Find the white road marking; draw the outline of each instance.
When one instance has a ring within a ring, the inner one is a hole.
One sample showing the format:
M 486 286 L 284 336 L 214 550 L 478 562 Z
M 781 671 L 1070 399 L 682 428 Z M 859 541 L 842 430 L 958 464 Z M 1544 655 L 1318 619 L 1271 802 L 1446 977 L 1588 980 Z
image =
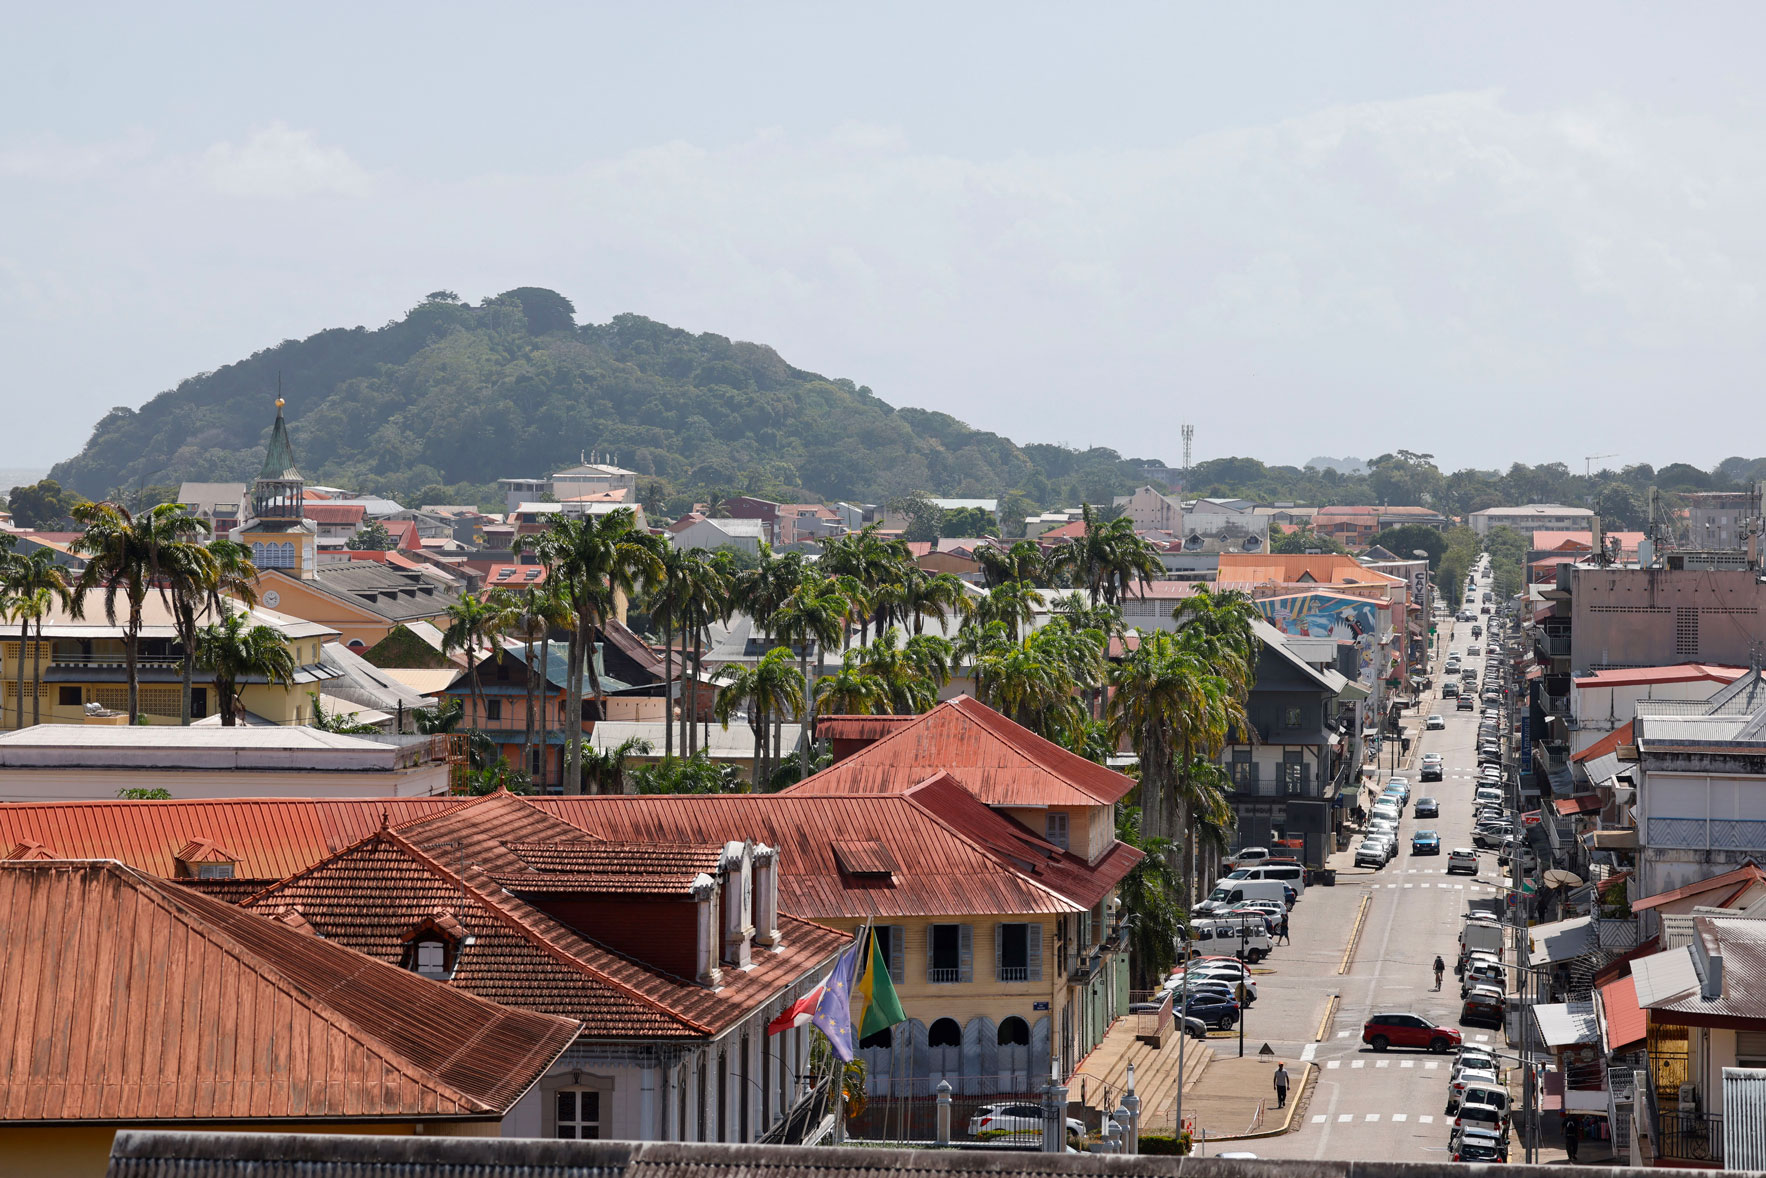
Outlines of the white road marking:
M 1433 1115 L 1419 1115 L 1416 1121 L 1420 1124 L 1428 1124 L 1432 1123 L 1434 1119 Z
M 1377 1122 L 1381 1119 L 1381 1115 L 1376 1113 L 1365 1114 L 1365 1121 L 1369 1123 Z
M 1402 886 L 1406 889 L 1411 889 L 1414 885 L 1410 883 L 1406 883 Z
M 1366 1061 L 1362 1060 L 1353 1060 L 1350 1065 L 1352 1069 L 1364 1068 Z
M 1394 1122 L 1404 1122 L 1408 1120 L 1408 1114 L 1400 1113 L 1391 1115 L 1391 1120 Z
M 1483 1043 L 1489 1041 L 1489 1035 L 1485 1034 L 1478 1034 L 1472 1037 L 1475 1042 Z
M 1337 1038 L 1347 1038 L 1352 1032 L 1348 1030 L 1344 1030 L 1337 1032 Z
M 1350 1113 L 1338 1115 L 1338 1123 L 1350 1123 L 1354 1121 L 1354 1114 Z
M 1340 1068 L 1341 1062 L 1340 1060 L 1331 1060 L 1326 1062 L 1325 1067 L 1328 1069 L 1336 1069 Z
M 1384 1060 L 1380 1060 L 1375 1063 L 1375 1068 L 1385 1068 L 1389 1066 L 1390 1061 Z
M 1301 1054 L 1301 1059 L 1308 1062 L 1312 1061 L 1315 1055 L 1318 1043 L 1308 1043 L 1304 1048 Z
M 1424 1070 L 1435 1070 L 1439 1065 L 1438 1061 L 1428 1061 L 1423 1064 Z
M 1320 1114 L 1311 1117 L 1311 1124 L 1323 1124 L 1328 1118 L 1326 1115 Z
M 1405 1060 L 1407 1061 L 1402 1061 L 1400 1066 L 1403 1068 L 1415 1068 L 1415 1061 Z

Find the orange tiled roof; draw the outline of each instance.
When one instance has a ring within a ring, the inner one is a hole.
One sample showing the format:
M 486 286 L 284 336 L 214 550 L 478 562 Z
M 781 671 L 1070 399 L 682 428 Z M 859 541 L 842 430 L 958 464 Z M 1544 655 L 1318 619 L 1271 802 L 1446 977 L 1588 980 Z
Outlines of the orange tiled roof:
M 724 983 L 715 989 L 668 975 L 602 947 L 516 895 L 473 862 L 473 854 L 447 841 L 428 841 L 443 833 L 420 823 L 403 832 L 385 830 L 246 901 L 246 908 L 295 912 L 325 938 L 390 964 L 404 959 L 408 931 L 423 921 L 444 917 L 471 932 L 471 944 L 458 944 L 448 987 L 499 1002 L 584 1020 L 584 1032 L 598 1038 L 690 1038 L 715 1035 L 751 1013 L 756 1006 L 836 955 L 849 938 L 807 921 L 781 917 L 785 948 L 757 956 L 753 970 L 724 970 Z M 460 811 L 474 815 L 481 840 L 493 840 L 505 822 L 520 819 L 515 807 L 477 807 Z
M 1299 583 L 1385 585 L 1406 583 L 1404 579 L 1366 568 L 1350 556 L 1337 554 L 1246 554 L 1222 553 L 1216 580 L 1221 585 L 1266 583 L 1295 584 Z
M 1134 787 L 1134 781 L 1039 737 L 971 696 L 948 700 L 836 764 L 783 792 L 794 797 L 902 793 L 938 772 L 951 772 L 975 797 L 988 806 L 1092 806 L 1116 803 Z
M 1614 753 L 1622 746 L 1634 744 L 1634 721 L 1626 724 L 1610 733 L 1592 745 L 1571 757 L 1572 762 L 1585 762 L 1608 753 Z M 1530 670 L 1528 678 L 1537 677 Z
M 0 1071 L 0 1118 L 10 1123 L 60 1121 L 262 1121 L 290 1119 L 501 1117 L 577 1036 L 575 1021 L 504 1007 L 361 956 L 347 948 L 111 862 L 0 863 L 0 925 L 9 929 L 0 965 L 0 990 L 7 994 L 8 1067 Z
M 1648 910 L 1672 902 L 1717 891 L 1725 891 L 1725 901 L 1715 906 L 1722 906 L 1753 883 L 1766 883 L 1766 872 L 1750 861 L 1733 870 L 1650 896 L 1631 900 L 1632 911 Z
M 1748 668 L 1715 664 L 1686 663 L 1659 667 L 1619 668 L 1603 670 L 1574 678 L 1574 684 L 1580 688 L 1618 687 L 1662 683 L 1707 681 L 1723 684 L 1731 683 L 1748 673 Z

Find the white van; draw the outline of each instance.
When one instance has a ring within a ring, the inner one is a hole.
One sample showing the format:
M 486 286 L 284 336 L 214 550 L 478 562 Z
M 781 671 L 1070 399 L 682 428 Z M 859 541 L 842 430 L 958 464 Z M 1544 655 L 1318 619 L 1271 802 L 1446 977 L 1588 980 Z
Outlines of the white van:
M 1294 888 L 1297 896 L 1304 894 L 1305 889 L 1303 868 L 1297 864 L 1265 864 L 1265 865 L 1241 867 L 1231 872 L 1226 878 L 1230 880 L 1281 880 Z
M 1191 947 L 1197 953 L 1205 956 L 1222 955 L 1238 955 L 1242 943 L 1245 961 L 1256 963 L 1268 957 L 1273 948 L 1273 943 L 1261 921 L 1217 920 L 1196 919 L 1191 925 Z
M 1196 913 L 1208 913 L 1235 907 L 1249 900 L 1261 899 L 1278 901 L 1286 907 L 1286 882 L 1279 880 L 1236 880 L 1223 878 L 1219 880 L 1204 902 L 1196 908 Z

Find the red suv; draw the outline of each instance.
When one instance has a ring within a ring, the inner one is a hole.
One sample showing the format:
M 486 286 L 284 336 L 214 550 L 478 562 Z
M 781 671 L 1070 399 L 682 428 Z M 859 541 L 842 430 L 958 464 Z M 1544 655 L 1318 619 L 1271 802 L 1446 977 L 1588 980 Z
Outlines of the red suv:
M 1372 1016 L 1364 1024 L 1362 1040 L 1377 1052 L 1385 1051 L 1388 1046 L 1412 1047 L 1441 1054 L 1462 1044 L 1461 1034 L 1457 1029 L 1437 1025 L 1416 1015 L 1408 1013 L 1385 1013 Z

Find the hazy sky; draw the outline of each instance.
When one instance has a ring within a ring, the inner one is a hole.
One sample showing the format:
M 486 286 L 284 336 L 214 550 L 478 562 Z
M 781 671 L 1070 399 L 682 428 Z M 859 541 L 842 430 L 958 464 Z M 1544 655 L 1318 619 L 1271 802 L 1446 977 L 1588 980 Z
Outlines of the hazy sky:
M 793 364 L 867 384 L 890 403 L 938 408 L 1020 440 L 1094 444 L 1176 462 L 1181 421 L 1195 422 L 1197 458 L 1250 453 L 1274 462 L 1411 447 L 1454 467 L 1618 454 L 1605 464 L 1766 454 L 1757 405 L 1766 313 L 1766 74 L 1758 64 L 1766 7 L 1752 4 L 952 4 L 587 4 L 7 5 L 0 79 L 0 466 L 43 465 L 75 452 L 100 414 L 291 336 L 396 318 L 438 286 L 472 299 L 522 284 L 557 288 L 596 322 L 623 311 L 774 346 Z

